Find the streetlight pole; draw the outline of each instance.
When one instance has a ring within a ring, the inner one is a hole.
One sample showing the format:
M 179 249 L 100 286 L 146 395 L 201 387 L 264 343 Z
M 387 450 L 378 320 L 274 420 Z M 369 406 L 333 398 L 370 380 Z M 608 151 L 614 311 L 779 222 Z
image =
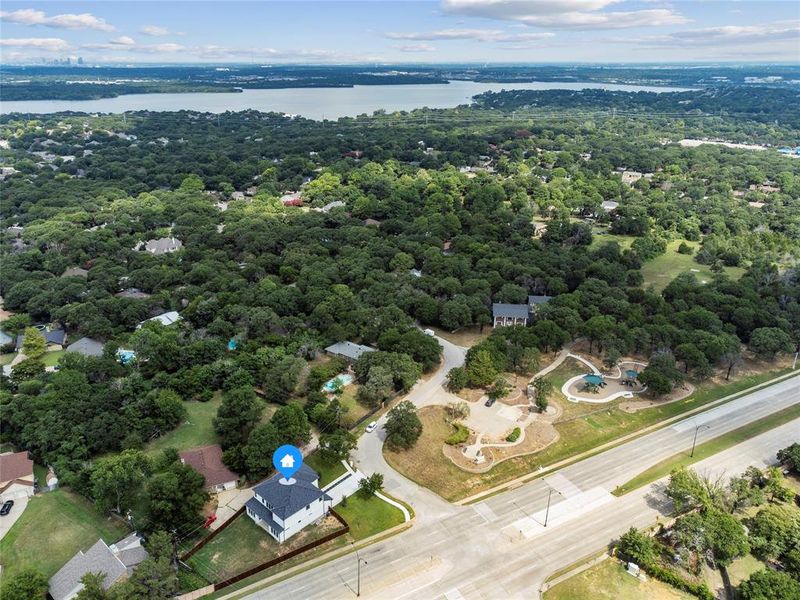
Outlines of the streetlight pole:
M 361 559 L 357 549 L 352 541 L 351 544 L 354 548 L 357 558 L 357 587 L 356 596 L 360 598 L 360 567 L 361 563 L 368 564 L 366 560 Z
M 698 434 L 699 430 L 704 429 L 709 429 L 710 425 L 705 424 L 707 425 L 700 425 L 696 426 L 694 436 L 693 443 L 690 455 L 690 457 L 693 457 L 694 455 L 696 444 Z
M 547 526 L 549 515 L 550 505 L 552 493 L 552 489 L 551 487 L 548 491 L 548 498 L 546 510 L 546 514 L 544 523 L 544 527 L 548 527 Z

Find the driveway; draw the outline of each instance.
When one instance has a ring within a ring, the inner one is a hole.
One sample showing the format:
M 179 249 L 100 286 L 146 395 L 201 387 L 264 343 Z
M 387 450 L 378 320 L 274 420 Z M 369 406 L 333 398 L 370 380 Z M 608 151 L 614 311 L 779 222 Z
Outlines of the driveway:
M 0 539 L 2 539 L 22 514 L 26 508 L 30 497 L 24 496 L 19 498 L 14 499 L 14 505 L 8 515 L 4 516 L 0 516 Z
M 384 474 L 384 490 L 408 503 L 415 509 L 417 521 L 421 523 L 433 522 L 457 513 L 462 509 L 447 502 L 438 495 L 406 478 L 390 467 L 383 457 L 382 448 L 386 435 L 383 426 L 386 421 L 386 413 L 378 421 L 378 427 L 371 433 L 365 433 L 359 438 L 358 445 L 352 456 L 353 463 L 362 472 L 368 475 L 377 472 Z M 453 344 L 442 338 L 436 337 L 443 348 L 443 359 L 439 369 L 427 380 L 418 382 L 405 398 L 419 407 L 434 405 L 444 405 L 461 400 L 443 388 L 447 373 L 451 368 L 463 365 L 467 349 Z

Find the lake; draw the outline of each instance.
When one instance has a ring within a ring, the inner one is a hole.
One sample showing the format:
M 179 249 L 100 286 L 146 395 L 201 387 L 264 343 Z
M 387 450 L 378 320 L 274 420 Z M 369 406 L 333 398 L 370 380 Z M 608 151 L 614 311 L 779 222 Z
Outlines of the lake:
M 45 100 L 0 102 L 0 113 L 24 112 L 45 114 L 66 111 L 93 113 L 118 113 L 143 110 L 156 111 L 172 111 L 187 110 L 214 113 L 252 109 L 267 112 L 274 111 L 300 115 L 317 120 L 369 114 L 381 109 L 389 112 L 427 107 L 432 108 L 448 108 L 471 102 L 472 96 L 486 91 L 567 89 L 578 90 L 587 88 L 626 91 L 649 91 L 658 92 L 687 91 L 687 88 L 568 82 L 488 83 L 467 81 L 454 81 L 448 84 L 389 85 L 357 86 L 346 88 L 303 88 L 246 90 L 240 93 L 183 93 L 137 94 L 94 100 Z

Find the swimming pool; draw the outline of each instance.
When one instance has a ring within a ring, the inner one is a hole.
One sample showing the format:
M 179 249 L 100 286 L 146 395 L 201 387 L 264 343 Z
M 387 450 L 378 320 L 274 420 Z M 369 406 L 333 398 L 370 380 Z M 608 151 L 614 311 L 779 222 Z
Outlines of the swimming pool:
M 342 387 L 349 385 L 353 380 L 353 375 L 344 373 L 346 374 L 341 374 L 336 377 L 329 380 L 323 386 L 323 391 L 330 392 L 334 391 L 336 384 L 337 379 Z

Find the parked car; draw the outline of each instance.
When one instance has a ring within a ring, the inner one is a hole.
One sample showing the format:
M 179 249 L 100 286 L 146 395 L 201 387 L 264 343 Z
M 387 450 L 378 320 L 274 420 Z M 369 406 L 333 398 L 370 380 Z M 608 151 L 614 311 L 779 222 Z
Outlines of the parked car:
M 366 433 L 370 433 L 376 429 L 377 427 L 377 423 L 378 422 L 374 421 L 369 423 L 365 429 Z
M 14 500 L 9 500 L 4 503 L 0 509 L 0 516 L 4 516 L 9 514 L 14 504 Z
M 430 336 L 435 336 L 435 332 L 433 330 L 429 329 L 424 329 L 424 334 Z
M 485 403 L 486 408 L 487 407 L 491 407 L 496 401 L 496 399 L 489 397 Z

